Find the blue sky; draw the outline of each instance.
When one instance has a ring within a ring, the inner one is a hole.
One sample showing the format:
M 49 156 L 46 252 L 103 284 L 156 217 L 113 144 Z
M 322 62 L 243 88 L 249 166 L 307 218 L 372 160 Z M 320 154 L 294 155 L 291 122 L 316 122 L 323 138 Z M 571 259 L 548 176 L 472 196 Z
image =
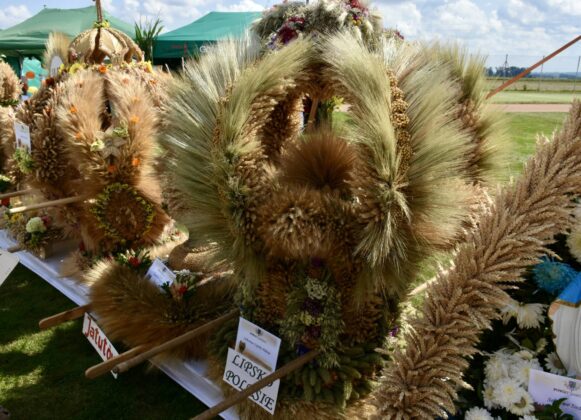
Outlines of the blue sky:
M 421 0 L 415 1 L 381 0 L 371 4 L 383 13 L 385 27 L 396 27 L 409 39 L 441 39 L 461 42 L 472 52 L 488 55 L 488 65 L 499 66 L 504 62 L 505 54 L 509 54 L 509 65 L 525 66 L 530 65 L 581 33 L 581 0 L 488 0 L 484 1 L 468 0 Z M 188 23 L 210 11 L 256 11 L 271 6 L 276 0 L 102 0 L 105 8 L 114 15 L 129 22 L 148 17 L 161 16 L 167 29 L 173 29 Z M 6 28 L 38 12 L 44 6 L 65 8 L 82 7 L 94 4 L 89 0 L 61 1 L 55 0 L 0 0 L 0 28 Z M 545 66 L 545 71 L 575 71 L 578 58 L 581 54 L 581 41 Z

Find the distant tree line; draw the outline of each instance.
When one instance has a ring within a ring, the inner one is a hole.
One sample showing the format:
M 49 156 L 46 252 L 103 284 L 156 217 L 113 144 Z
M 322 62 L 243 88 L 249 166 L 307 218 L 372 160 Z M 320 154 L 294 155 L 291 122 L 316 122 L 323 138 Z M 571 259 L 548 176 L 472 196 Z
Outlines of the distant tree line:
M 526 67 L 515 67 L 517 66 L 504 67 L 500 66 L 495 68 L 491 67 L 486 68 L 486 75 L 489 77 L 508 77 L 510 78 L 515 76 L 526 70 Z M 529 78 L 532 77 L 532 74 L 529 74 L 525 77 Z

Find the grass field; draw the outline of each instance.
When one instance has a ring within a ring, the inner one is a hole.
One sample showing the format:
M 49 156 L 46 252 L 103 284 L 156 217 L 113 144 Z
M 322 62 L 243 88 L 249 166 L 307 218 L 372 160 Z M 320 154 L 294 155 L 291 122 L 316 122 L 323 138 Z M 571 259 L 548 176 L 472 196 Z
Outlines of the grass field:
M 493 96 L 492 101 L 494 103 L 550 103 L 548 104 L 557 103 L 572 103 L 574 98 L 581 98 L 581 91 L 576 94 L 572 92 L 533 92 L 511 91 L 503 91 Z
M 560 92 L 573 91 L 575 88 L 579 93 L 581 90 L 581 79 L 578 79 L 576 84 L 573 79 L 539 79 L 523 78 L 508 87 L 507 90 L 514 91 L 545 91 Z M 507 78 L 489 78 L 487 81 L 487 88 L 491 90 L 499 86 L 507 80 Z
M 187 419 L 202 411 L 205 406 L 165 375 L 157 371 L 146 372 L 144 367 L 138 367 L 122 375 L 116 381 L 110 374 L 92 381 L 84 378 L 85 369 L 99 362 L 99 357 L 81 332 L 82 324 L 80 320 L 69 322 L 51 330 L 41 332 L 38 328 L 38 320 L 71 308 L 75 305 L 47 283 L 20 265 L 0 288 L 0 404 L 11 412 L 12 420 L 25 419 L 95 419 L 99 418 L 130 419 Z
M 147 373 L 142 366 L 122 375 L 116 380 L 108 375 L 92 381 L 85 379 L 83 373 L 86 368 L 99 362 L 99 358 L 88 342 L 81 334 L 81 321 L 70 322 L 48 331 L 38 331 L 38 321 L 42 318 L 73 307 L 73 303 L 31 272 L 19 266 L 0 289 L 0 404 L 12 412 L 12 419 L 47 419 L 64 418 L 85 419 L 104 418 L 127 419 L 186 419 L 202 411 L 205 406 L 163 374 L 155 371 Z M 511 175 L 517 175 L 521 171 L 523 162 L 534 150 L 536 132 L 549 134 L 561 124 L 565 114 L 525 114 L 510 114 L 510 129 L 513 149 Z

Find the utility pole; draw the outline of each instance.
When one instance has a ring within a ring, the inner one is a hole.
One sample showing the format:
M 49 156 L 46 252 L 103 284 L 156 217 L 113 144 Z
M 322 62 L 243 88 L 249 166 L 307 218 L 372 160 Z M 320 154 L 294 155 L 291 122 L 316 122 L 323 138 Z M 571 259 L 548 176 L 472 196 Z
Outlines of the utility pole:
M 508 71 L 508 54 L 506 54 L 504 65 L 504 69 L 503 74 L 504 77 L 508 77 L 507 73 Z
M 581 61 L 581 56 L 579 56 L 574 80 L 573 85 L 573 93 L 575 97 L 576 95 L 576 85 L 579 74 L 579 70 Z
M 538 89 L 536 90 L 540 91 L 541 81 L 543 73 L 544 63 L 544 61 L 542 65 L 541 63 L 540 76 L 538 82 Z M 544 54 L 542 60 L 546 59 L 545 58 Z

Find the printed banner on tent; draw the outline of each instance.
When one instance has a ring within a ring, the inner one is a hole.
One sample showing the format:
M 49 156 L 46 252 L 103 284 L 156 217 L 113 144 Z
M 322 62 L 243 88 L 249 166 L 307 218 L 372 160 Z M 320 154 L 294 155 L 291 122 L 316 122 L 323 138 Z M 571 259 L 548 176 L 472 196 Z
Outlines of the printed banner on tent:
M 94 318 L 85 312 L 82 332 L 104 361 L 108 360 L 119 354 L 110 341 L 98 325 Z M 111 371 L 113 377 L 117 378 L 117 374 Z

